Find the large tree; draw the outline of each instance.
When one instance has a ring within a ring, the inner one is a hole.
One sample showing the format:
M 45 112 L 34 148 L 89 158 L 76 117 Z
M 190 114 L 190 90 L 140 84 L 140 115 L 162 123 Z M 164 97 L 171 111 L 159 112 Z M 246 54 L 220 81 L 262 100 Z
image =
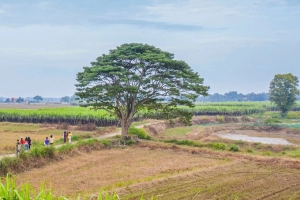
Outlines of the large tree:
M 41 96 L 37 95 L 38 96 L 33 97 L 33 99 L 39 102 L 39 101 L 43 101 L 43 98 Z
M 63 102 L 69 103 L 70 101 L 70 97 L 69 96 L 66 96 L 62 97 L 60 101 Z
M 78 97 L 85 106 L 91 106 L 96 109 L 103 109 L 116 116 L 120 121 L 122 129 L 122 136 L 126 136 L 136 113 L 141 110 L 145 112 L 161 112 L 164 117 L 168 119 L 179 117 L 182 121 L 186 122 L 191 119 L 191 114 L 186 113 L 178 108 L 177 105 L 193 106 L 193 103 L 199 95 L 207 95 L 208 87 L 203 85 L 203 79 L 188 66 L 184 61 L 174 60 L 174 55 L 147 44 L 132 43 L 128 44 L 124 44 L 109 52 L 109 54 L 98 57 L 95 62 L 92 62 L 90 67 L 84 67 L 84 71 L 77 74 L 77 80 L 80 84 L 76 84 Z
M 296 100 L 296 96 L 300 94 L 300 92 L 298 88 L 298 77 L 293 75 L 290 73 L 286 74 L 279 74 L 275 75 L 274 79 L 271 81 L 269 89 L 270 96 L 269 100 L 273 103 L 280 109 L 282 117 L 286 115 L 289 110 L 291 110 L 294 105 Z

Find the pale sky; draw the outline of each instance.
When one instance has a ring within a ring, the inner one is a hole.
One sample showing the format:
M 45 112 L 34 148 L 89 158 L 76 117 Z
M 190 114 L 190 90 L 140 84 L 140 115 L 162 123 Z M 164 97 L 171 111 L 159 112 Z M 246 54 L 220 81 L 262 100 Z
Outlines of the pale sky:
M 0 97 L 23 97 L 39 95 L 46 97 L 61 97 L 75 93 L 76 74 L 81 71 L 99 56 L 124 43 L 147 43 L 174 54 L 176 59 L 183 60 L 187 63 L 204 78 L 204 85 L 211 86 L 209 94 L 236 91 L 240 93 L 263 92 L 268 92 L 269 83 L 277 73 L 292 73 L 300 78 L 300 0 L 151 0 L 55 0 L 51 1 L 27 0 L 0 0 Z

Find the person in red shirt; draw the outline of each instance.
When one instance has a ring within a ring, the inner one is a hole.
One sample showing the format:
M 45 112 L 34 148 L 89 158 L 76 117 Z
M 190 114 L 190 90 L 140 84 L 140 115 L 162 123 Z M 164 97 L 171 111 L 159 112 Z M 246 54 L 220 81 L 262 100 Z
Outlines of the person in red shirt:
M 20 141 L 21 146 L 21 150 L 25 150 L 25 141 L 22 137 Z

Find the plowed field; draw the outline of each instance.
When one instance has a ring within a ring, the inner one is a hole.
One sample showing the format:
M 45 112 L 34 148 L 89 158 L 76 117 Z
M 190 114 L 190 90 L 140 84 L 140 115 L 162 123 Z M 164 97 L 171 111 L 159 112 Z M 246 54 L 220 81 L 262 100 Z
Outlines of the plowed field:
M 192 148 L 183 148 L 170 145 L 161 147 L 157 144 L 153 145 L 146 144 L 135 147 L 130 147 L 123 149 L 115 149 L 96 151 L 86 154 L 75 152 L 73 156 L 39 169 L 35 169 L 18 175 L 17 178 L 21 183 L 27 180 L 36 187 L 40 186 L 41 182 L 45 180 L 46 183 L 51 185 L 57 195 L 67 195 L 73 197 L 81 193 L 80 195 L 97 193 L 100 188 L 111 189 L 117 192 L 121 199 L 139 199 L 142 194 L 148 199 L 152 196 L 162 199 L 278 199 L 300 199 L 300 161 L 289 159 L 276 158 L 277 160 L 252 156 L 240 156 L 237 154 L 204 150 L 199 153 L 195 152 Z

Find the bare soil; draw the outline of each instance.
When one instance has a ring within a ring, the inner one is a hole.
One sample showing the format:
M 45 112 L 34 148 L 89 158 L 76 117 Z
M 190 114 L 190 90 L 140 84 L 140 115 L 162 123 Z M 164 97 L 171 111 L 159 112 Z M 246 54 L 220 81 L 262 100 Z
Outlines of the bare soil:
M 130 147 L 123 149 L 111 149 L 91 152 L 87 154 L 81 152 L 75 153 L 70 157 L 42 168 L 33 170 L 17 175 L 17 179 L 20 182 L 28 181 L 38 188 L 43 180 L 54 189 L 56 195 L 68 195 L 72 198 L 80 193 L 83 195 L 97 194 L 101 188 L 112 189 L 117 192 L 121 199 L 139 199 L 143 193 L 147 200 L 152 196 L 156 196 L 159 199 L 232 199 L 236 198 L 241 199 L 300 199 L 300 161 L 291 159 L 258 157 L 233 153 L 211 151 L 203 149 L 187 148 L 153 142 L 143 142 L 135 147 Z

